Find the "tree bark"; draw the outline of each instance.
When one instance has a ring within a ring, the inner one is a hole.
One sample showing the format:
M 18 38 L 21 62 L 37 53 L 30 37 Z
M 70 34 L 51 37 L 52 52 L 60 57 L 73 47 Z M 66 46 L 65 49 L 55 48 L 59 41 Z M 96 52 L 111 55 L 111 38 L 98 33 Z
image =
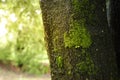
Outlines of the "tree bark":
M 110 16 L 111 16 L 111 19 L 110 19 L 110 27 L 112 28 L 113 31 L 113 38 L 115 39 L 113 41 L 114 41 L 115 51 L 116 52 L 116 60 L 117 60 L 118 74 L 120 74 L 120 1 L 119 0 L 110 0 L 110 12 L 111 13 Z M 118 76 L 119 76 L 119 75 Z
M 106 4 L 105 0 L 41 0 L 40 3 L 42 11 L 44 27 L 45 27 L 45 37 L 48 54 L 50 62 L 51 72 L 51 76 L 52 80 L 118 80 L 116 71 L 117 71 L 115 56 L 115 54 L 112 42 L 112 36 L 109 30 L 108 24 L 107 21 L 106 8 Z

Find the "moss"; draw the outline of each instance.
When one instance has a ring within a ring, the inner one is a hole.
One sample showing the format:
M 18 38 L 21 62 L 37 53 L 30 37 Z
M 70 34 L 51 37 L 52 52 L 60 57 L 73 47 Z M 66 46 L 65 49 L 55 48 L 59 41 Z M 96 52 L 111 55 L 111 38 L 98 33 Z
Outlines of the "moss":
M 71 73 L 71 71 L 68 71 L 68 75 L 72 74 Z
M 71 15 L 70 26 L 69 31 L 64 33 L 64 41 L 65 47 L 72 48 L 77 48 L 81 49 L 81 52 L 79 53 L 78 54 L 77 57 L 82 59 L 79 61 L 81 62 L 76 63 L 76 71 L 82 73 L 87 73 L 89 75 L 95 74 L 97 73 L 97 69 L 90 55 L 90 52 L 88 51 L 88 47 L 89 49 L 92 43 L 91 34 L 90 34 L 88 29 L 86 28 L 88 27 L 87 22 L 91 23 L 92 19 L 93 19 L 94 15 L 89 12 L 92 12 L 95 7 L 93 6 L 95 5 L 90 5 L 90 4 L 89 0 L 72 0 L 72 8 L 73 12 L 72 10 L 73 13 Z M 78 57 L 78 56 L 79 55 L 81 57 Z M 86 6 L 88 7 L 85 7 Z
M 71 47 L 80 48 L 78 47 L 87 48 L 91 45 L 92 42 L 90 34 L 87 29 L 87 24 L 86 24 L 88 20 L 90 20 L 89 22 L 93 19 L 90 19 L 94 16 L 90 13 L 94 8 L 94 5 L 90 5 L 89 2 L 90 4 L 89 0 L 72 0 L 72 11 L 73 13 L 71 15 L 70 25 L 70 29 L 69 31 L 64 33 L 64 39 L 65 47 L 69 47 L 69 48 Z M 90 10 L 89 8 L 90 6 Z M 86 6 L 88 7 L 85 7 Z
M 85 28 L 83 22 L 81 25 L 79 22 L 75 21 L 73 21 L 72 26 L 73 28 L 67 33 L 69 34 L 65 33 L 64 34 L 64 39 L 65 47 L 70 47 L 68 48 L 73 47 L 77 48 L 80 47 L 87 48 L 91 45 L 92 41 L 91 40 L 90 35 L 86 29 Z
M 63 60 L 62 56 L 58 56 L 56 59 L 57 66 L 60 68 L 62 68 L 63 64 Z
M 58 52 L 60 47 L 58 47 L 60 46 L 55 43 L 58 43 L 58 38 L 59 40 L 58 36 L 55 36 L 53 40 L 53 43 L 54 47 L 53 52 L 57 53 Z
M 98 70 L 90 56 L 90 54 L 86 53 L 84 48 L 83 50 L 82 48 L 82 55 L 80 55 L 84 57 L 84 59 L 82 59 L 80 63 L 76 64 L 76 72 L 85 73 L 89 74 L 90 75 L 95 75 L 96 74 Z

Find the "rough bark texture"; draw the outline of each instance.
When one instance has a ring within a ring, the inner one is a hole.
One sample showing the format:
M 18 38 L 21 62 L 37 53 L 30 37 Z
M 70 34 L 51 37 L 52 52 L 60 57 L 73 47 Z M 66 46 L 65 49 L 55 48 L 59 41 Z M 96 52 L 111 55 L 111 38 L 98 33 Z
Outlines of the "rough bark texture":
M 112 39 L 107 22 L 105 0 L 40 0 L 42 12 L 44 25 L 45 29 L 45 37 L 47 44 L 46 44 L 50 61 L 51 73 L 52 80 L 118 80 L 116 75 L 117 75 L 116 71 L 117 71 L 115 58 L 114 47 L 113 49 Z

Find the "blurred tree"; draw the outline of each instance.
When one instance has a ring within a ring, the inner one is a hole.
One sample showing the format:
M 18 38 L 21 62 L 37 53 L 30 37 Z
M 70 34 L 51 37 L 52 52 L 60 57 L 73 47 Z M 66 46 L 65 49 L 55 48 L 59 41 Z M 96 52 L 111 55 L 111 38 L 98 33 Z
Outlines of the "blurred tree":
M 44 36 L 42 20 L 41 15 L 41 11 L 39 5 L 39 0 L 0 0 L 0 44 L 1 42 L 0 49 L 0 60 L 4 61 L 6 60 L 9 64 L 9 61 L 11 61 L 13 66 L 14 65 L 19 67 L 24 71 L 26 71 L 32 73 L 41 73 L 43 68 L 41 67 L 40 60 L 41 60 L 45 57 L 42 56 L 46 55 L 46 50 L 44 46 Z
M 106 1 L 104 0 L 40 0 L 41 10 L 42 8 L 43 21 L 45 29 L 45 37 L 47 44 L 48 55 L 50 60 L 51 72 L 51 74 L 52 80 L 118 80 L 117 77 L 117 68 L 116 63 L 115 54 L 112 41 L 112 36 L 109 29 L 107 21 L 106 8 Z

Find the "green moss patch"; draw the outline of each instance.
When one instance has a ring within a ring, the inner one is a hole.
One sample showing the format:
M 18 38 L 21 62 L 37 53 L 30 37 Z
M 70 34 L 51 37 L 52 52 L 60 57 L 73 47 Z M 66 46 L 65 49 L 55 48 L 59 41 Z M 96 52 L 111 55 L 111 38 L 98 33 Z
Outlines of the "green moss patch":
M 91 44 L 92 43 L 91 40 L 90 35 L 86 29 L 85 30 L 84 24 L 79 24 L 79 22 L 75 21 L 72 23 L 72 26 L 75 26 L 67 33 L 69 34 L 65 33 L 64 35 L 64 39 L 65 47 L 70 47 L 68 48 L 73 47 L 78 48 L 79 47 L 88 48 Z

